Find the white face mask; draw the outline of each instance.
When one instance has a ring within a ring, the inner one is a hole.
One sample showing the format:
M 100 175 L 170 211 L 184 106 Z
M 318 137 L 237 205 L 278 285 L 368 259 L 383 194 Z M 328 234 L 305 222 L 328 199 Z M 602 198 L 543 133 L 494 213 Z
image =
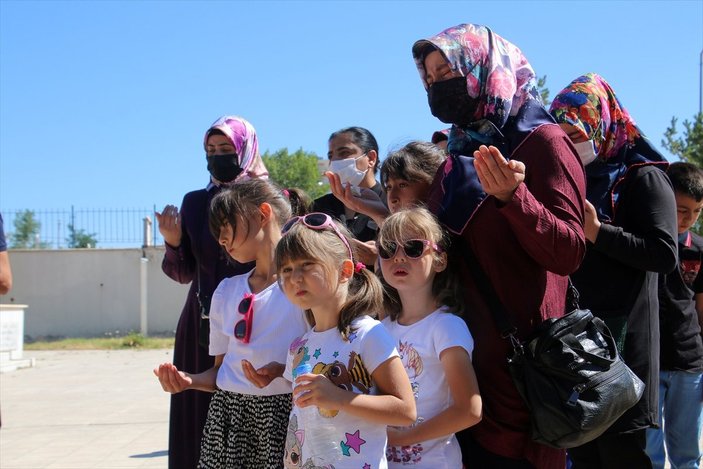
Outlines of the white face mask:
M 595 150 L 594 144 L 593 140 L 589 140 L 573 144 L 581 160 L 584 167 L 594 161 L 597 157 Z
M 331 161 L 329 165 L 329 170 L 339 176 L 342 185 L 344 186 L 348 183 L 352 186 L 359 186 L 368 170 L 362 171 L 358 170 L 355 161 L 367 155 L 363 155 L 356 158 L 351 158 Z

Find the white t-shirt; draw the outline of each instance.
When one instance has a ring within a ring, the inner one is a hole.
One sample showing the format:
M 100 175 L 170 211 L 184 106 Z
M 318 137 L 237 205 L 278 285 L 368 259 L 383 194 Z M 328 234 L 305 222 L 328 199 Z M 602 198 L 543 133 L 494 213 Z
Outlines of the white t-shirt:
M 390 358 L 399 356 L 394 341 L 380 322 L 367 315 L 354 320 L 351 325 L 355 330 L 350 336 L 348 341 L 344 341 L 336 327 L 323 332 L 309 331 L 291 343 L 284 376 L 292 381 L 292 371 L 301 364 L 308 363 L 313 367 L 312 373 L 325 375 L 336 385 L 356 393 L 376 395 L 378 391 L 370 376 L 378 366 Z M 364 420 L 343 411 L 332 411 L 323 409 L 319 415 L 333 426 L 331 440 L 339 442 L 342 458 L 332 463 L 335 469 L 387 468 L 385 453 L 387 439 L 386 426 Z M 316 461 L 310 461 L 309 441 L 305 437 L 305 429 L 301 427 L 300 409 L 294 405 L 287 432 L 284 461 L 286 468 L 295 468 L 313 466 Z M 292 461 L 290 454 L 296 454 Z
M 222 280 L 212 296 L 210 314 L 210 340 L 209 351 L 212 356 L 226 354 L 218 372 L 216 381 L 218 388 L 243 394 L 268 396 L 293 392 L 291 382 L 281 378 L 276 378 L 267 386 L 261 389 L 252 384 L 244 375 L 241 364 L 242 359 L 249 360 L 256 369 L 273 361 L 285 363 L 289 343 L 309 329 L 302 309 L 289 302 L 276 281 L 254 296 L 252 330 L 249 343 L 245 343 L 234 337 L 234 326 L 245 316 L 238 312 L 238 306 L 245 294 L 252 293 L 248 283 L 251 272 Z
M 473 339 L 464 321 L 442 307 L 416 323 L 406 326 L 386 318 L 382 321 L 396 341 L 402 362 L 409 377 L 416 401 L 417 413 L 417 423 L 430 419 L 449 407 L 453 402 L 440 357 L 442 351 L 455 346 L 464 348 L 471 356 L 474 345 Z M 462 464 L 461 452 L 456 437 L 452 435 L 403 447 L 387 447 L 388 464 L 390 468 L 405 466 L 433 469 L 448 468 L 461 468 Z

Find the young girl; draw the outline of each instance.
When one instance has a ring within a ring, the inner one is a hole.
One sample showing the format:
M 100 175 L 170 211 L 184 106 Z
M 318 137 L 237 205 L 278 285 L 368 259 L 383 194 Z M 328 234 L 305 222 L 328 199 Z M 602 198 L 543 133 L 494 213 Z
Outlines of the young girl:
M 258 178 L 235 184 L 216 196 L 210 206 L 209 220 L 211 231 L 228 254 L 239 263 L 256 261 L 256 267 L 248 273 L 224 279 L 213 294 L 210 313 L 210 354 L 215 356 L 215 367 L 198 374 L 183 373 L 170 363 L 162 364 L 154 371 L 165 391 L 175 393 L 190 389 L 214 392 L 203 435 L 199 468 L 282 468 L 285 431 L 292 404 L 290 381 L 275 378 L 264 388 L 253 385 L 247 377 L 246 369 L 285 359 L 287 344 L 308 330 L 303 311 L 289 302 L 276 281 L 273 257 L 276 244 L 280 238 L 280 226 L 292 214 L 287 199 L 272 183 Z
M 380 310 L 382 302 L 382 287 L 378 279 L 356 261 L 349 244 L 348 231 L 325 214 L 313 213 L 291 219 L 283 228 L 284 233 L 276 249 L 275 261 L 281 287 L 292 303 L 305 310 L 314 323 L 314 328 L 294 341 L 290 347 L 284 377 L 295 382 L 295 404 L 288 427 L 285 464 L 287 468 L 316 467 L 320 464 L 311 449 L 315 444 L 308 439 L 312 430 L 301 426 L 304 412 L 311 406 L 317 407 L 318 421 L 333 426 L 328 438 L 337 445 L 339 457 L 330 463 L 335 469 L 350 468 L 386 468 L 386 425 L 408 425 L 415 421 L 415 404 L 410 386 L 392 339 L 380 322 L 370 317 Z M 310 364 L 312 372 L 293 377 L 293 371 L 302 364 Z
M 473 339 L 464 321 L 451 312 L 461 313 L 460 293 L 452 273 L 447 271 L 446 238 L 439 224 L 425 208 L 398 211 L 387 218 L 380 230 L 378 245 L 382 277 L 386 287 L 386 317 L 383 323 L 397 342 L 402 362 L 410 379 L 417 405 L 417 421 L 409 428 L 388 428 L 388 444 L 387 455 L 390 467 L 412 466 L 418 468 L 460 468 L 462 464 L 461 450 L 454 433 L 477 423 L 481 420 L 482 403 L 471 359 Z

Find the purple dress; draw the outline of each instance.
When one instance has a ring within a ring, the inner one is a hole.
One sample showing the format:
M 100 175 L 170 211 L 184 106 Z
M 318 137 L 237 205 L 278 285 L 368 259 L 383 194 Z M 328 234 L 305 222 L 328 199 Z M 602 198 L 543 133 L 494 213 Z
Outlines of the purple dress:
M 181 207 L 182 240 L 178 249 L 166 244 L 166 251 L 162 266 L 164 273 L 177 282 L 184 284 L 192 283 L 176 329 L 173 362 L 178 369 L 190 373 L 200 373 L 214 366 L 214 358 L 209 355 L 208 349 L 199 344 L 200 326 L 200 314 L 197 296 L 199 270 L 201 294 L 210 298 L 221 280 L 251 270 L 254 264 L 240 264 L 230 260 L 210 233 L 208 225 L 208 207 L 211 200 L 220 189 L 212 184 L 207 188 L 185 194 Z M 169 440 L 169 469 L 195 468 L 199 459 L 201 438 L 212 393 L 189 390 L 171 396 Z

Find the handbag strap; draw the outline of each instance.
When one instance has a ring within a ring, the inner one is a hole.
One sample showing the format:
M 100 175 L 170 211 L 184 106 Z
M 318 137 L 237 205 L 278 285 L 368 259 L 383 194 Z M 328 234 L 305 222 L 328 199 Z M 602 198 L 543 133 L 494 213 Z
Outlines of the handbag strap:
M 579 302 L 580 296 L 578 290 L 573 283 L 570 276 L 569 278 L 568 276 L 567 305 L 571 306 L 570 310 L 580 309 Z
M 490 312 L 502 338 L 506 339 L 510 339 L 514 347 L 520 343 L 515 336 L 517 329 L 512 324 L 509 319 L 505 308 L 500 300 L 487 275 L 481 267 L 468 241 L 460 241 L 469 267 L 480 292 L 486 292 L 483 296 L 489 307 Z
M 200 266 L 196 261 L 197 277 L 197 287 L 196 296 L 200 312 L 200 318 L 203 320 L 209 320 L 209 311 L 205 312 L 204 306 L 201 297 L 201 281 L 200 270 Z

